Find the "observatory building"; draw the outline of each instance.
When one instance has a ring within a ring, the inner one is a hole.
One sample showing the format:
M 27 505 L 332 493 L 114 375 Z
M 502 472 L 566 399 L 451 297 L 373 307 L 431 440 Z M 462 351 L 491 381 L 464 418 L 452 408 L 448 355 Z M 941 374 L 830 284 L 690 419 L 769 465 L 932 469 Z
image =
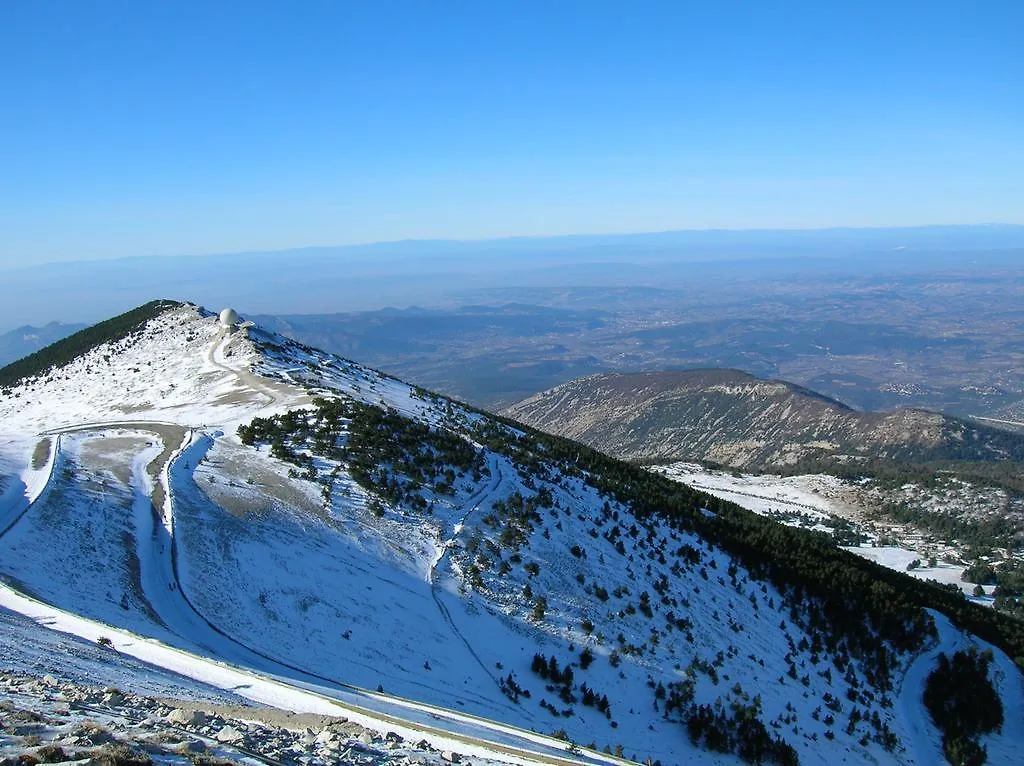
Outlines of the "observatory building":
M 231 308 L 224 308 L 219 315 L 219 322 L 222 327 L 228 328 L 232 328 L 239 324 L 240 318 L 237 312 Z

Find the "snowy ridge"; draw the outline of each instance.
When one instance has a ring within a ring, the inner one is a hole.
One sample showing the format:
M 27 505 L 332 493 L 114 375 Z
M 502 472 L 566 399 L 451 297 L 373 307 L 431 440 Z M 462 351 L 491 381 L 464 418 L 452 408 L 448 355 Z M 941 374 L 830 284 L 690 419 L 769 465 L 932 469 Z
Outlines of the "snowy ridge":
M 571 465 L 541 456 L 521 432 L 375 371 L 254 328 L 225 328 L 195 306 L 167 310 L 116 348 L 99 347 L 70 365 L 0 397 L 0 465 L 7 466 L 0 504 L 0 571 L 6 582 L 0 603 L 90 639 L 109 637 L 119 650 L 268 704 L 312 712 L 343 709 L 352 720 L 428 738 L 466 754 L 511 762 L 616 761 L 570 742 L 670 764 L 737 762 L 737 758 L 693 746 L 672 696 L 711 709 L 752 711 L 770 735 L 792 746 L 801 763 L 917 763 L 937 737 L 922 721 L 916 672 L 925 657 L 894 653 L 893 684 L 876 686 L 865 662 L 832 654 L 787 595 L 696 534 L 656 517 L 640 518 Z M 1011 747 L 1022 709 L 1008 707 L 1003 739 L 990 738 L 990 751 Z M 1007 700 L 1020 678 L 997 650 Z M 931 654 L 948 644 L 943 630 Z M 258 432 L 240 439 L 239 425 Z

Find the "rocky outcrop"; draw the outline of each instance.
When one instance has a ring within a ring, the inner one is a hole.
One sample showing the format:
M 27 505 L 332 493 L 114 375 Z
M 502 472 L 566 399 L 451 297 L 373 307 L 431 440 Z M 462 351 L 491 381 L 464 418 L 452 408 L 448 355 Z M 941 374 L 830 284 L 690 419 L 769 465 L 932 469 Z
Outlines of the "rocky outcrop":
M 230 763 L 259 761 L 317 766 L 340 763 L 382 766 L 438 765 L 463 761 L 459 754 L 435 749 L 425 741 L 408 742 L 395 732 L 379 733 L 342 718 L 322 719 L 316 728 L 304 725 L 303 719 L 286 712 L 256 708 L 239 710 L 239 717 L 226 717 L 218 712 L 198 710 L 180 700 L 181 707 L 171 707 L 167 701 L 144 697 L 112 688 L 95 688 L 59 680 L 50 674 L 42 678 L 4 671 L 0 676 L 0 766 L 23 766 L 70 761 L 131 766 L 181 761 L 181 755 L 195 763 Z

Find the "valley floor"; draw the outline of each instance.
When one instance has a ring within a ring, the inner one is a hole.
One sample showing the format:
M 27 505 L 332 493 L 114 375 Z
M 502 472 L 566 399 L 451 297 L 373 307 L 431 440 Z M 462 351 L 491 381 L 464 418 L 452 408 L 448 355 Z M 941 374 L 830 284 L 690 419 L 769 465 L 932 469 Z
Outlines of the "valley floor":
M 783 476 L 768 474 L 746 474 L 705 468 L 697 463 L 678 463 L 652 468 L 665 475 L 759 514 L 776 518 L 785 523 L 832 533 L 837 519 L 848 522 L 858 530 L 864 540 L 860 544 L 842 546 L 847 550 L 894 570 L 908 573 L 916 578 L 957 585 L 968 600 L 991 607 L 993 586 L 983 586 L 986 596 L 974 596 L 974 584 L 961 580 L 967 566 L 944 560 L 944 556 L 958 557 L 956 548 L 926 543 L 920 533 L 905 531 L 897 525 L 884 525 L 884 529 L 870 520 L 858 501 L 856 492 L 840 479 L 826 475 Z M 881 534 L 900 538 L 900 544 L 880 544 Z M 936 559 L 935 567 L 927 563 L 933 555 Z

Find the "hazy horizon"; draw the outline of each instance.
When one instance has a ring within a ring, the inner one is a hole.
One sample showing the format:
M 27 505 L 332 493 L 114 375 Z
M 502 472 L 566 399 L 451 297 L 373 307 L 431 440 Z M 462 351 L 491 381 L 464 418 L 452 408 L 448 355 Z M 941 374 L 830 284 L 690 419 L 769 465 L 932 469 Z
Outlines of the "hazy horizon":
M 957 2 L 718 4 L 643 2 L 426 4 L 405 0 L 368 4 L 309 3 L 298 7 L 262 0 L 245 4 L 96 2 L 9 4 L 0 29 L 1 95 L 9 118 L 0 125 L 0 230 L 0 266 L 169 254 L 246 252 L 345 243 L 679 230 L 889 226 L 924 221 L 1007 221 L 1024 225 L 1023 64 L 1016 32 L 1024 21 L 1024 6 L 1004 0 L 969 7 Z
M 366 311 L 389 307 L 450 307 L 481 291 L 506 288 L 613 287 L 679 288 L 697 280 L 714 283 L 727 279 L 766 279 L 823 273 L 878 274 L 961 268 L 969 264 L 1016 269 L 1024 256 L 1024 225 L 994 225 L 750 230 L 684 230 L 612 235 L 582 235 L 548 238 L 510 238 L 481 241 L 424 240 L 360 245 L 197 255 L 135 257 L 37 264 L 3 271 L 0 332 L 28 324 L 95 322 L 156 298 L 187 300 L 210 306 L 232 305 L 244 313 L 289 314 Z
M 609 241 L 693 235 L 725 236 L 738 235 L 794 236 L 847 233 L 871 235 L 893 233 L 933 233 L 971 230 L 977 233 L 1001 231 L 1012 235 L 1024 232 L 1024 223 L 989 221 L 976 223 L 939 223 L 896 225 L 832 226 L 792 228 L 788 227 L 755 227 L 684 228 L 644 231 L 621 231 L 605 233 L 586 231 L 555 234 L 517 234 L 479 238 L 417 238 L 287 246 L 241 250 L 189 252 L 145 253 L 86 258 L 69 258 L 14 265 L 0 264 L 0 272 L 83 263 L 154 259 L 176 259 L 314 253 L 320 251 L 400 250 L 436 246 L 452 247 L 462 249 L 476 247 L 484 248 L 497 245 L 532 246 L 561 243 L 572 245 L 585 240 Z M 1023 240 L 991 248 L 1002 249 L 1024 246 Z M 964 246 L 959 242 L 953 249 Z

